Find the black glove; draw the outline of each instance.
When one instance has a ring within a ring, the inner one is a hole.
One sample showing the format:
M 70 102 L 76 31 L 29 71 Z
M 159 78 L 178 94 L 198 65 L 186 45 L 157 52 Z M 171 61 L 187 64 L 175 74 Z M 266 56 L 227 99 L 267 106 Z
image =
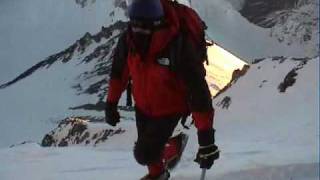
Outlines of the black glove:
M 203 168 L 210 169 L 216 159 L 217 160 L 219 157 L 219 152 L 220 152 L 217 146 L 214 144 L 215 140 L 214 136 L 215 130 L 213 129 L 205 131 L 198 131 L 198 141 L 200 146 L 195 160 L 200 166 L 200 168 Z
M 113 103 L 106 102 L 108 103 L 106 103 L 105 112 L 105 119 L 106 123 L 107 123 L 112 126 L 116 126 L 120 121 L 120 116 L 118 111 L 117 110 L 117 104 Z

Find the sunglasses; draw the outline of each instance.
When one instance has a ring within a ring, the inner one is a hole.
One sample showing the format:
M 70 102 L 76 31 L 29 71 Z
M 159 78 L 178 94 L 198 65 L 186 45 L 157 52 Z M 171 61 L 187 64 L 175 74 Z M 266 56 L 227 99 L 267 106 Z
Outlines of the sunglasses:
M 162 26 L 164 21 L 162 20 L 153 21 L 147 20 L 130 20 L 130 25 L 132 32 L 136 33 L 149 34 L 150 34 L 157 29 Z
M 133 33 L 137 33 L 149 35 L 150 34 L 152 34 L 152 30 L 151 29 L 147 29 L 135 26 L 131 26 L 131 29 Z

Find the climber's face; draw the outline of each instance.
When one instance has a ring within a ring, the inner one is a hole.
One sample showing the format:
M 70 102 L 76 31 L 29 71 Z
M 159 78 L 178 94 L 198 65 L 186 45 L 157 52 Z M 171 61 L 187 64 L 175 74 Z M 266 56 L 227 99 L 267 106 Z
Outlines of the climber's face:
M 133 33 L 137 33 L 141 34 L 148 35 L 152 34 L 153 26 L 149 24 L 142 21 L 135 20 L 131 20 L 130 23 L 131 29 Z

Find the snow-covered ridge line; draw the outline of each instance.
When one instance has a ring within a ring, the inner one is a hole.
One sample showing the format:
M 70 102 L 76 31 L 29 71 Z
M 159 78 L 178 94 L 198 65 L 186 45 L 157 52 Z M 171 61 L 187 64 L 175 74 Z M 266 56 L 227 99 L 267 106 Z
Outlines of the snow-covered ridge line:
M 256 82 L 249 85 L 254 87 L 251 88 L 258 88 L 260 92 L 261 89 L 263 92 L 266 85 L 270 91 L 276 91 L 277 93 L 285 95 L 289 90 L 290 92 L 296 88 L 297 81 L 301 80 L 301 74 L 305 71 L 305 67 L 316 62 L 313 61 L 319 61 L 319 56 L 312 58 L 304 57 L 306 58 L 300 58 L 277 56 L 272 57 L 258 59 L 255 59 L 246 73 L 244 77 L 241 77 L 240 81 L 249 78 L 246 76 L 251 76 L 251 71 L 256 71 L 257 78 L 262 80 Z M 238 87 L 238 84 L 234 84 L 239 80 L 235 79 L 235 80 L 231 81 L 228 90 L 216 97 L 215 98 L 216 104 L 218 108 L 224 109 L 228 109 L 232 102 L 232 97 L 229 96 L 230 91 L 232 91 L 234 85 Z M 272 73 L 278 75 L 277 77 L 272 79 L 272 81 L 270 77 Z M 271 80 L 274 85 L 270 86 Z M 298 82 L 299 85 L 302 82 Z M 315 73 L 314 71 L 310 73 Z M 249 72 L 249 75 L 246 74 Z
M 102 39 L 111 40 L 116 40 L 110 39 L 112 36 L 114 31 L 118 30 L 121 31 L 126 27 L 126 23 L 122 21 L 118 21 L 108 27 L 102 27 L 101 31 L 94 35 L 87 33 L 73 44 L 64 50 L 56 54 L 50 56 L 31 67 L 12 80 L 4 84 L 0 85 L 0 90 L 10 86 L 31 75 L 35 72 L 43 68 L 48 68 L 55 63 L 58 62 L 66 63 L 73 59 L 75 53 L 79 53 L 79 55 L 85 53 L 87 47 L 94 43 L 101 43 Z M 100 44 L 94 51 L 94 52 L 85 57 L 80 63 L 87 63 L 99 55 L 104 46 Z
M 273 56 L 271 57 L 267 57 L 254 59 L 251 64 L 257 64 L 261 62 L 262 61 L 268 60 L 275 61 L 279 61 L 277 62 L 282 63 L 286 60 L 297 61 L 299 62 L 304 61 L 308 61 L 316 58 L 319 56 L 311 57 L 307 57 L 301 58 L 291 57 L 277 56 Z
M 280 64 L 284 63 L 286 61 L 292 61 L 295 63 L 297 63 L 297 65 L 292 68 L 287 74 L 284 78 L 282 82 L 278 85 L 278 89 L 280 93 L 285 93 L 288 87 L 290 87 L 294 85 L 296 81 L 296 79 L 298 75 L 298 71 L 304 68 L 305 64 L 306 66 L 309 61 L 317 60 L 320 57 L 308 58 L 310 57 L 300 58 L 278 56 L 274 56 L 276 57 L 263 58 L 259 59 L 255 59 L 252 64 L 258 64 L 262 61 L 266 61 L 267 60 L 277 62 Z M 262 88 L 262 84 L 265 83 L 266 82 L 261 82 L 263 83 L 260 85 Z M 259 65 L 258 68 L 261 68 Z
M 296 77 L 298 76 L 298 71 L 302 69 L 307 64 L 309 60 L 313 60 L 311 59 L 307 60 L 306 58 L 305 60 L 299 61 L 301 62 L 297 65 L 290 71 L 288 73 L 285 77 L 283 81 L 279 84 L 278 88 L 280 93 L 285 93 L 288 87 L 290 87 L 294 85 L 296 81 Z

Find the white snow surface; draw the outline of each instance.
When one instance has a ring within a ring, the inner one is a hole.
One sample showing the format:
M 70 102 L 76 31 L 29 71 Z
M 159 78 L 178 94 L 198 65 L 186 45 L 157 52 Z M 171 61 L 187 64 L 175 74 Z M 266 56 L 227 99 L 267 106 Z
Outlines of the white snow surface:
M 284 93 L 279 93 L 277 87 L 291 69 L 297 66 L 299 62 L 287 61 L 281 64 L 268 59 L 258 64 L 252 65 L 247 74 L 241 78 L 230 89 L 215 100 L 214 104 L 218 103 L 226 96 L 230 96 L 232 101 L 228 110 L 216 106 L 215 127 L 217 129 L 216 142 L 221 149 L 221 157 L 207 173 L 207 179 L 228 180 L 271 180 L 319 180 L 319 57 L 311 61 L 302 69 L 298 70 L 297 82 Z M 0 83 L 12 78 L 42 59 L 63 49 L 78 39 L 87 31 L 93 34 L 104 25 L 110 24 L 112 19 L 106 16 L 112 11 L 112 1 L 97 0 L 94 4 L 82 9 L 72 1 L 35 0 L 31 1 L 4 0 L 0 2 L 0 32 L 3 39 L 0 44 Z M 126 180 L 137 179 L 146 173 L 146 168 L 138 165 L 134 160 L 132 150 L 136 135 L 134 121 L 124 120 L 118 126 L 126 130 L 125 134 L 113 137 L 103 144 L 93 147 L 74 146 L 63 148 L 42 148 L 36 143 L 29 143 L 9 148 L 0 149 L 0 180 L 50 180 L 63 179 L 70 180 L 77 179 L 90 180 L 95 179 Z M 77 96 L 71 88 L 77 75 L 86 70 L 92 68 L 93 64 L 79 66 L 75 60 L 67 64 L 56 63 L 50 68 L 39 71 L 15 85 L 0 91 L 0 148 L 27 140 L 38 142 L 45 134 L 55 127 L 55 122 L 71 115 L 96 115 L 86 111 L 76 112 L 68 110 L 68 108 L 86 102 L 95 102 L 96 96 Z M 241 1 L 204 0 L 191 2 L 208 24 L 210 37 L 227 49 L 244 59 L 249 59 L 279 55 L 295 57 L 310 56 L 309 52 L 296 43 L 289 46 L 280 43 L 274 38 L 270 37 L 270 31 L 252 25 L 233 9 L 241 7 Z M 190 138 L 180 164 L 172 173 L 173 179 L 180 180 L 199 179 L 201 171 L 193 161 L 197 149 L 196 130 L 193 128 L 187 132 Z M 123 12 L 119 10 L 114 18 L 123 17 Z M 126 113 L 129 118 L 134 118 L 132 114 Z
M 71 116 L 75 116 L 75 114 L 79 116 L 84 116 L 93 115 L 91 116 L 103 115 L 100 113 L 95 111 L 73 110 L 69 110 L 69 108 L 90 102 L 98 102 L 98 97 L 94 95 L 77 95 L 72 87 L 78 79 L 79 74 L 94 68 L 94 61 L 87 64 L 79 64 L 78 59 L 82 59 L 94 50 L 98 46 L 107 40 L 103 39 L 100 43 L 91 45 L 87 48 L 88 50 L 83 54 L 75 54 L 69 63 L 64 64 L 60 62 L 53 64 L 49 69 L 42 69 L 31 76 L 16 84 L 5 89 L 2 89 L 0 95 L 0 114 L 3 116 L 1 120 L 0 143 L 0 147 L 8 146 L 25 141 L 41 139 L 44 134 L 55 127 L 57 122 Z M 81 85 L 86 88 L 86 83 Z M 116 35 L 120 32 L 113 32 Z
M 114 8 L 113 1 L 106 1 L 98 0 L 92 5 L 82 8 L 73 1 L 68 1 L 55 2 L 51 0 L 32 2 L 28 0 L 21 2 L 14 1 L 8 1 L 0 2 L 0 22 L 0 32 L 9 44 L 0 43 L 0 82 L 1 84 L 17 75 L 41 60 L 50 55 L 58 52 L 69 46 L 88 32 L 95 34 L 104 26 L 111 24 L 113 20 L 109 15 L 114 10 L 116 18 L 124 18 L 123 10 L 118 8 Z M 59 62 L 54 64 L 48 69 L 44 68 L 36 72 L 31 76 L 10 87 L 0 90 L 0 113 L 1 117 L 0 124 L 0 147 L 9 146 L 26 140 L 39 139 L 47 132 L 56 126 L 56 122 L 70 116 L 81 115 L 103 115 L 92 111 L 72 111 L 67 108 L 90 102 L 96 102 L 98 98 L 96 96 L 84 95 L 78 96 L 72 86 L 76 84 L 78 76 L 82 73 L 93 69 L 95 63 L 81 64 L 77 60 L 82 58 L 89 54 L 99 45 L 105 42 L 104 38 L 100 43 L 96 43 L 88 47 L 84 54 L 76 54 L 71 61 L 65 64 Z M 13 16 L 2 16 L 1 13 L 7 13 Z M 18 29 L 25 33 L 19 35 Z M 42 26 L 44 29 L 37 29 Z M 113 32 L 116 35 L 120 32 Z M 81 84 L 85 87 L 88 85 Z
M 298 70 L 297 82 L 294 86 L 287 89 L 286 93 L 279 93 L 277 86 L 291 69 L 298 66 L 299 62 L 288 60 L 282 63 L 275 61 L 267 60 L 251 66 L 246 76 L 242 78 L 229 90 L 214 101 L 214 105 L 225 96 L 231 96 L 232 102 L 228 110 L 216 106 L 215 126 L 216 130 L 216 144 L 221 148 L 221 157 L 207 173 L 207 179 L 228 180 L 238 179 L 243 180 L 317 180 L 319 176 L 319 120 L 318 103 L 319 93 L 317 89 L 319 85 L 319 58 L 309 61 L 303 69 Z M 74 146 L 62 148 L 43 148 L 34 142 L 9 148 L 0 149 L 0 180 L 7 180 L 24 179 L 41 180 L 46 179 L 50 180 L 61 179 L 68 180 L 85 179 L 92 180 L 107 179 L 126 180 L 137 179 L 146 173 L 146 168 L 138 165 L 134 160 L 132 150 L 136 138 L 135 121 L 123 121 L 117 126 L 127 130 L 124 134 L 109 138 L 106 142 L 95 147 Z M 201 171 L 193 160 L 198 147 L 195 127 L 185 132 L 190 135 L 189 141 L 180 163 L 171 174 L 173 180 L 190 180 L 199 179 Z M 268 80 L 261 88 L 259 86 L 263 80 Z
M 73 1 L 35 0 L 25 0 L 21 1 L 13 0 L 5 0 L 0 2 L 0 28 L 1 38 L 5 38 L 0 43 L 0 84 L 8 81 L 36 63 L 48 56 L 66 48 L 81 37 L 87 32 L 94 34 L 103 26 L 107 26 L 115 20 L 125 19 L 123 10 L 118 8 L 114 9 L 113 1 L 96 0 L 94 3 L 82 8 Z M 84 115 L 89 112 L 71 111 L 67 108 L 81 104 L 96 102 L 96 97 L 83 95 L 77 96 L 75 91 L 70 88 L 74 83 L 77 75 L 93 67 L 93 64 L 82 66 L 71 60 L 72 63 L 64 64 L 55 64 L 49 69 L 39 71 L 14 85 L 0 91 L 0 113 L 1 117 L 0 138 L 0 147 L 7 146 L 26 140 L 39 139 L 46 132 L 55 126 L 54 122 L 73 115 Z M 196 8 L 209 26 L 208 35 L 223 47 L 245 60 L 250 61 L 254 58 L 258 58 L 277 55 L 289 55 L 293 57 L 297 57 L 309 55 L 305 48 L 295 44 L 288 47 L 285 43 L 281 44 L 274 38 L 270 38 L 270 31 L 251 24 L 235 10 L 241 6 L 242 1 L 230 0 L 226 1 L 218 0 L 205 0 L 201 3 L 192 0 L 192 7 Z M 112 17 L 108 15 L 114 10 L 116 14 Z M 90 115 L 102 115 L 104 114 L 90 112 Z

